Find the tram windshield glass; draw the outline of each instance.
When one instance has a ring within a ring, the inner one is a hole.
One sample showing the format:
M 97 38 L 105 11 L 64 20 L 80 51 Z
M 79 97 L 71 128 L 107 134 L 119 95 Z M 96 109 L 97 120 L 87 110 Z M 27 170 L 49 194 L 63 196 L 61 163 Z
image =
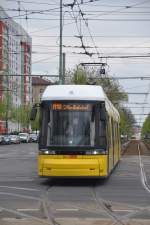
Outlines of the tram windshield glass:
M 93 103 L 77 103 L 63 102 L 47 104 L 46 105 L 42 107 L 42 117 L 41 136 L 40 141 L 42 145 L 49 146 L 73 146 L 80 147 L 85 146 L 94 147 L 96 138 L 95 139 L 96 129 L 96 105 Z

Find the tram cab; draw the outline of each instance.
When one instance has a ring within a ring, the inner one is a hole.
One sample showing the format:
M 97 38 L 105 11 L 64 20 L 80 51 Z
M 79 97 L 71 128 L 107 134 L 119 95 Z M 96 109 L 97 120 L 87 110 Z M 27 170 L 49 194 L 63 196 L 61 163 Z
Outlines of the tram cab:
M 119 160 L 120 156 L 119 114 L 112 104 L 108 99 L 101 86 L 87 85 L 53 85 L 46 88 L 41 99 L 40 110 L 40 127 L 39 144 L 38 167 L 38 175 L 44 177 L 107 177 Z

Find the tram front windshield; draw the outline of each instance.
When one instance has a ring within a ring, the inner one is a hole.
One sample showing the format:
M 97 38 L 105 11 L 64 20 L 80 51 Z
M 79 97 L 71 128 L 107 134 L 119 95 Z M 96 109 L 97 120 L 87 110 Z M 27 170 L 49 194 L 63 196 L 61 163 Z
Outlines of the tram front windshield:
M 41 138 L 40 139 L 41 144 L 45 146 L 75 146 L 77 147 L 88 146 L 90 147 L 95 146 L 95 137 L 96 129 L 95 125 L 96 123 L 95 121 L 96 117 L 95 108 L 95 104 L 91 103 L 72 103 L 68 102 L 64 103 L 58 102 L 60 103 L 55 103 L 47 104 L 43 105 L 42 110 Z

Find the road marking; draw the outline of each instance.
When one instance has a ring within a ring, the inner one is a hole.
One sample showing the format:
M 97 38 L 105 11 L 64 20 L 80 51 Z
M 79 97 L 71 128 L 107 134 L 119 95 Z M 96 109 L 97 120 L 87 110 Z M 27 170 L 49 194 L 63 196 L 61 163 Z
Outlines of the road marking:
M 72 209 L 68 208 L 65 209 L 65 208 L 61 209 L 56 209 L 56 211 L 79 211 L 79 209 L 73 208 Z
M 18 209 L 16 210 L 21 212 L 22 211 L 39 211 L 39 209 L 35 208 L 25 208 L 23 209 Z
M 12 222 L 17 221 L 18 223 L 18 220 L 21 221 L 19 220 L 23 221 L 27 219 L 25 218 L 19 218 L 19 219 L 12 217 L 3 217 L 2 220 L 5 221 L 11 222 L 12 220 Z
M 41 190 L 30 188 L 17 187 L 11 186 L 0 186 L 0 188 L 4 188 L 13 189 L 20 190 L 33 191 L 39 191 Z
M 12 196 L 25 199 L 33 200 L 37 201 L 41 201 L 41 198 L 36 197 L 32 196 L 31 196 L 20 194 L 13 193 L 5 192 L 0 191 L 0 195 Z M 1 208 L 2 210 L 2 207 Z
M 132 212 L 136 210 L 131 209 L 112 209 L 112 211 L 117 212 Z
M 25 177 L 15 177 L 15 182 L 16 180 L 27 181 L 33 181 L 34 179 L 33 178 Z
M 142 162 L 140 151 L 140 144 L 138 144 L 139 159 L 140 165 L 141 179 L 141 181 L 145 189 L 150 193 L 150 185 L 148 184 L 145 172 L 143 163 Z
M 15 182 L 13 181 L 18 182 L 32 182 L 35 180 L 33 179 L 19 179 L 13 178 L 15 179 L 9 178 L 3 178 L 1 179 L 0 180 L 2 182 Z

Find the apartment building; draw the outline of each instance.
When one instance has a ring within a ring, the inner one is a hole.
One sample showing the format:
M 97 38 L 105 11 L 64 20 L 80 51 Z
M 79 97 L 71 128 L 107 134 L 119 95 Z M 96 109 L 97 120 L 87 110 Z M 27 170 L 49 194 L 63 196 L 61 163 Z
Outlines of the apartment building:
M 31 74 L 31 60 L 32 40 L 26 31 L 17 23 L 11 18 L 7 14 L 0 6 L 0 101 L 6 96 L 6 92 L 11 97 L 11 101 L 13 105 L 17 107 L 22 104 L 23 105 L 27 105 L 31 103 L 32 99 L 32 80 L 30 76 Z

